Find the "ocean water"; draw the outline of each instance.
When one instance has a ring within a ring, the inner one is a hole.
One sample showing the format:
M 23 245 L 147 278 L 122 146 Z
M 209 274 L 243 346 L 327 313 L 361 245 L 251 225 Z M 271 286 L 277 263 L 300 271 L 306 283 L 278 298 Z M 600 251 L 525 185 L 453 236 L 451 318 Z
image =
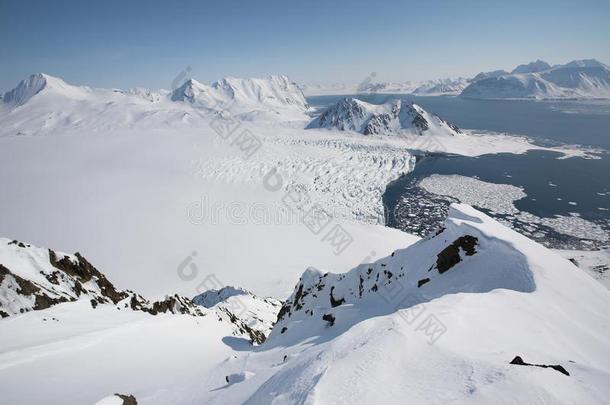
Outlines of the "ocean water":
M 387 225 L 423 236 L 441 225 L 453 198 L 431 194 L 418 185 L 421 180 L 434 174 L 468 176 L 490 183 L 509 184 L 521 188 L 527 196 L 513 203 L 518 210 L 541 219 L 538 223 L 513 216 L 499 215 L 483 209 L 519 231 L 550 247 L 591 249 L 610 244 L 602 238 L 593 238 L 593 229 L 587 230 L 587 223 L 610 237 L 610 141 L 610 101 L 509 101 L 467 100 L 456 97 L 421 97 L 413 96 L 368 94 L 357 98 L 379 104 L 391 98 L 400 97 L 414 102 L 463 128 L 503 132 L 527 136 L 537 143 L 546 145 L 573 144 L 600 149 L 599 159 L 570 158 L 558 160 L 559 154 L 545 151 L 531 151 L 521 155 L 501 154 L 472 157 L 441 155 L 427 156 L 419 159 L 413 172 L 388 185 L 383 198 L 387 216 Z M 339 100 L 342 96 L 320 96 L 307 98 L 312 106 L 322 108 Z M 574 216 L 587 222 L 577 223 L 580 232 L 570 232 Z M 545 219 L 553 219 L 551 227 Z M 556 219 L 568 218 L 564 222 Z

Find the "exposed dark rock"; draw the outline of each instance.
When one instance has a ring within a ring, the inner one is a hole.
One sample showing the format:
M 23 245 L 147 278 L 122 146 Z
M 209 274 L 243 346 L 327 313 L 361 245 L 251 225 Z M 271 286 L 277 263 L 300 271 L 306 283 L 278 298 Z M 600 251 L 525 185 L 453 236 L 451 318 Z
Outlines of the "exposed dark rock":
M 430 281 L 430 278 L 425 278 L 418 281 L 418 288 L 422 286 Z
M 283 327 L 280 332 L 282 334 L 286 332 L 287 331 L 287 327 Z
M 328 322 L 328 326 L 333 326 L 335 322 L 335 316 L 331 314 L 324 314 L 322 318 L 324 320 Z
M 519 356 L 517 356 L 509 363 L 515 365 L 531 366 L 545 368 L 551 368 L 567 376 L 570 376 L 569 372 L 562 366 L 560 365 L 551 365 L 533 364 L 524 362 L 522 358 Z
M 132 395 L 128 395 L 115 393 L 115 395 L 123 400 L 123 405 L 137 405 L 137 401 L 135 397 Z
M 343 304 L 344 302 L 345 304 L 345 300 L 346 299 L 342 298 L 338 300 L 333 297 L 333 292 L 335 287 L 333 286 L 330 291 L 330 301 L 331 305 L 333 308 Z
M 437 257 L 436 267 L 441 274 L 447 271 L 461 261 L 460 253 L 460 249 L 464 250 L 467 256 L 473 256 L 476 252 L 475 246 L 478 244 L 478 239 L 470 235 L 466 235 L 460 237 L 440 252 Z
M 53 250 L 49 249 L 49 261 L 53 266 L 71 276 L 76 278 L 82 283 L 89 281 L 94 277 L 103 295 L 107 297 L 115 304 L 123 299 L 127 297 L 127 293 L 123 291 L 118 291 L 111 282 L 82 256 L 78 252 L 74 254 L 77 258 L 76 263 L 66 256 L 58 260 L 57 255 Z
M 16 240 L 14 240 L 10 242 L 9 241 L 8 245 L 14 244 L 21 248 L 25 248 L 26 246 L 25 244 Z

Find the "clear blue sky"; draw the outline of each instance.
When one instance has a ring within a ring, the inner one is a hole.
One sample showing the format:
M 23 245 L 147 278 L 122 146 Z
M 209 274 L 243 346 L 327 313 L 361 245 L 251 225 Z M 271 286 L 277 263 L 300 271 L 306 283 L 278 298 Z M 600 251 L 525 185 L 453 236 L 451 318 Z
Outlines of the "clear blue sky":
M 509 69 L 517 64 L 541 58 L 551 63 L 564 63 L 572 59 L 595 58 L 610 64 L 610 0 L 540 1 L 353 1 L 164 1 L 106 0 L 92 1 L 0 0 L 0 91 L 6 91 L 31 73 L 43 72 L 62 77 L 69 82 L 100 87 L 132 87 L 169 88 L 173 78 L 187 66 L 192 66 L 192 76 L 206 83 L 227 75 L 246 77 L 283 73 L 302 83 L 358 82 L 374 71 L 380 81 L 404 81 L 474 74 L 482 70 Z

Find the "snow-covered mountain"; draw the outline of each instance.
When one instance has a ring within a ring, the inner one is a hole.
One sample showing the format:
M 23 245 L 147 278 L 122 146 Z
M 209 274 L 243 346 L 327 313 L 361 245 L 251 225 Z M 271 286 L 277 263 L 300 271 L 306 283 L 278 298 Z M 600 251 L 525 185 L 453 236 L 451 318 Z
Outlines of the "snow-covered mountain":
M 551 69 L 551 65 L 544 61 L 539 59 L 535 61 L 525 64 L 518 65 L 516 68 L 511 71 L 511 74 L 528 73 L 534 73 L 543 71 Z
M 404 100 L 392 100 L 380 105 L 370 104 L 355 98 L 344 98 L 324 111 L 309 124 L 307 128 L 323 128 L 336 129 L 344 131 L 355 131 L 365 135 L 405 133 L 421 135 L 427 133 L 452 136 L 460 132 L 458 128 L 439 117 L 426 111 L 418 105 L 410 103 Z
M 163 90 L 156 91 L 140 88 L 126 90 L 114 89 L 97 89 L 69 84 L 59 78 L 40 73 L 32 75 L 18 84 L 14 89 L 4 94 L 0 107 L 0 136 L 13 135 L 36 135 L 62 131 L 84 130 L 94 132 L 139 128 L 143 129 L 176 128 L 196 128 L 202 125 L 203 119 L 202 115 L 220 112 L 229 112 L 243 120 L 262 119 L 274 121 L 291 120 L 307 120 L 308 105 L 300 89 L 285 76 L 271 76 L 266 79 L 248 79 L 224 78 L 207 87 L 192 78 L 171 93 Z
M 302 85 L 303 91 L 307 96 L 328 95 L 343 95 L 367 93 L 394 94 L 442 95 L 457 95 L 468 85 L 469 80 L 465 78 L 458 78 L 456 79 L 447 78 L 440 79 L 421 81 L 387 82 L 372 81 L 358 84 L 309 85 Z
M 246 336 L 254 343 L 261 344 L 270 332 L 280 307 L 281 302 L 273 298 L 260 298 L 245 290 L 231 287 L 205 292 L 191 300 L 178 294 L 166 295 L 163 300 L 151 301 L 132 291 L 118 289 L 99 271 L 79 253 L 71 255 L 37 247 L 15 240 L 0 238 L 0 317 L 3 318 L 28 312 L 44 310 L 59 304 L 81 301 L 89 302 L 93 309 L 103 306 L 114 306 L 117 310 L 130 311 L 140 311 L 153 315 L 164 313 L 181 314 L 196 316 L 216 315 L 219 319 L 232 325 L 235 336 Z
M 238 109 L 240 113 L 262 110 L 267 110 L 278 113 L 284 110 L 294 110 L 298 112 L 305 112 L 309 107 L 300 88 L 286 76 L 280 75 L 273 75 L 263 79 L 243 79 L 230 77 L 219 80 L 208 86 L 190 78 L 181 86 L 171 93 L 171 100 L 188 102 L 197 106 L 212 109 Z
M 25 393 L 19 385 L 3 384 L 3 397 L 13 403 L 53 402 L 67 391 L 55 383 L 86 371 L 89 379 L 69 403 L 92 403 L 116 392 L 150 403 L 286 403 L 403 403 L 406 397 L 420 403 L 445 403 L 448 398 L 458 403 L 489 403 L 500 397 L 507 403 L 531 403 L 535 402 L 604 404 L 609 396 L 610 346 L 606 333 L 610 325 L 610 292 L 568 261 L 469 206 L 454 203 L 444 226 L 432 235 L 371 263 L 365 262 L 344 273 L 326 273 L 310 267 L 303 274 L 284 304 L 256 301 L 246 290 L 230 287 L 204 293 L 200 300 L 212 308 L 199 307 L 204 316 L 155 316 L 102 302 L 93 309 L 84 295 L 102 292 L 100 272 L 82 284 L 82 298 L 0 321 L 2 381 L 17 381 L 29 375 L 39 388 Z M 87 265 L 81 255 L 66 255 L 3 239 L 0 254 L 3 271 L 0 289 L 2 299 L 21 282 L 14 276 L 26 277 L 42 289 L 57 286 L 72 291 Z M 243 315 L 255 315 L 259 326 L 277 321 L 265 342 Z M 49 383 L 35 371 L 60 363 Z M 58 285 L 47 278 L 58 270 Z M 262 344 L 254 347 L 247 344 L 246 339 Z M 163 365 L 163 374 L 153 365 Z M 58 269 L 52 262 L 63 262 Z
M 454 79 L 446 78 L 448 79 L 431 80 L 422 84 L 415 89 L 414 89 L 412 93 L 418 95 L 458 95 L 469 85 L 470 80 L 466 78 L 460 78 Z
M 497 77 L 508 74 L 510 73 L 504 70 L 495 70 L 493 71 L 485 72 L 481 72 L 471 79 L 471 82 L 479 81 L 480 80 L 490 78 Z
M 80 300 L 88 300 L 94 309 L 101 304 L 115 304 L 118 309 L 127 308 L 134 310 L 147 312 L 154 315 L 166 312 L 187 314 L 195 316 L 203 316 L 202 311 L 187 298 L 176 295 L 167 297 L 163 300 L 151 302 L 140 295 L 128 290 L 119 290 L 100 272 L 79 253 L 71 255 L 37 247 L 15 240 L 0 238 L 0 317 L 6 317 L 34 310 L 42 310 L 58 304 Z
M 512 98 L 516 99 L 523 98 L 550 99 L 559 98 L 610 98 L 610 68 L 600 62 L 593 60 L 577 60 L 564 65 L 550 67 L 546 62 L 538 61 L 525 65 L 520 65 L 511 73 L 474 81 L 460 93 L 462 97 L 472 98 L 493 99 Z
M 507 403 L 531 403 L 541 400 L 546 403 L 605 403 L 610 394 L 609 375 L 610 342 L 606 339 L 610 316 L 604 309 L 610 304 L 610 293 L 568 261 L 468 206 L 453 205 L 444 228 L 428 238 L 375 262 L 362 264 L 347 273 L 337 274 L 307 269 L 280 312 L 278 321 L 262 350 L 249 356 L 247 366 L 238 369 L 220 366 L 218 373 L 254 373 L 258 376 L 229 386 L 222 396 L 235 402 L 265 403 L 275 396 L 294 402 L 390 403 L 398 403 L 408 398 L 418 403 L 443 403 L 450 399 L 457 403 L 490 403 L 500 398 Z
M 68 84 L 61 79 L 41 73 L 34 74 L 23 80 L 12 90 L 4 94 L 3 99 L 4 103 L 15 106 L 19 106 L 23 105 L 33 97 L 43 92 L 47 94 L 51 93 L 56 96 L 63 96 L 69 98 L 82 99 L 91 91 L 89 88 L 73 86 Z
M 222 316 L 225 316 L 234 323 L 238 324 L 244 332 L 250 336 L 251 341 L 258 344 L 263 343 L 274 325 L 282 302 L 272 297 L 259 297 L 247 290 L 230 286 L 226 286 L 218 290 L 210 290 L 196 296 L 191 300 L 196 304 L 213 310 Z

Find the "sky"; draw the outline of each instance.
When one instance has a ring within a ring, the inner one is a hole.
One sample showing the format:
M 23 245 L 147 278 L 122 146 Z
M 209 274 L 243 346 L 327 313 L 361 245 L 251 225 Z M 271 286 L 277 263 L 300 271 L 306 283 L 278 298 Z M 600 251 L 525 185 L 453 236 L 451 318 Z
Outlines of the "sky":
M 540 58 L 552 64 L 565 63 L 574 59 L 594 58 L 610 65 L 610 0 L 550 1 L 439 1 L 359 1 L 287 1 L 182 1 L 134 0 L 128 1 L 0 0 L 0 92 L 7 91 L 30 74 L 40 72 L 58 76 L 70 83 L 95 87 L 129 87 L 170 88 L 173 80 L 189 66 L 190 76 L 207 83 L 226 76 L 259 77 L 271 74 L 286 74 L 299 83 L 358 83 L 375 71 L 375 81 L 401 81 L 463 76 L 470 77 L 481 71 L 505 69 Z

